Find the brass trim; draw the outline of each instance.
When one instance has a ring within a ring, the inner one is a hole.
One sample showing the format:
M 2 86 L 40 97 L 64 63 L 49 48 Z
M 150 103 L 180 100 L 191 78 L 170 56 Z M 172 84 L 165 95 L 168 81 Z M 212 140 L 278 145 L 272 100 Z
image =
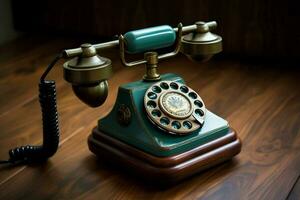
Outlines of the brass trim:
M 105 64 L 99 66 L 86 69 L 84 68 L 73 68 L 69 66 L 69 62 L 64 63 L 63 67 L 64 69 L 64 79 L 69 82 L 73 84 L 88 84 L 98 82 L 109 79 L 113 73 L 112 69 L 111 60 L 107 59 L 108 58 L 104 58 L 102 59 L 106 60 Z
M 112 40 L 114 41 L 104 42 L 106 43 L 93 44 L 94 48 L 98 51 L 102 49 L 117 47 L 119 45 L 119 41 L 117 40 Z M 83 50 L 79 47 L 80 48 L 67 49 L 63 51 L 63 54 L 65 58 L 70 58 L 75 57 L 81 55 L 82 51 Z
M 187 54 L 190 55 L 195 53 L 196 52 L 201 52 L 202 55 L 206 55 L 215 54 L 221 52 L 223 48 L 222 47 L 222 38 L 220 37 L 217 38 L 219 39 L 212 41 L 208 42 L 196 43 L 185 41 L 183 37 L 182 40 L 183 45 L 181 47 L 181 51 L 185 53 L 183 54 Z M 202 45 L 199 45 L 200 44 Z
M 144 54 L 144 58 L 146 61 L 146 73 L 143 77 L 143 80 L 148 81 L 155 81 L 160 80 L 160 75 L 157 71 L 158 67 L 157 62 L 158 64 L 158 56 L 157 52 L 147 52 Z
M 90 44 L 82 44 L 81 47 L 82 52 L 79 57 L 76 57 L 68 61 L 63 64 L 64 76 L 65 80 L 73 84 L 81 84 L 79 85 L 94 83 L 98 83 L 109 78 L 112 74 L 112 68 L 110 59 L 98 56 L 96 50 L 94 46 Z

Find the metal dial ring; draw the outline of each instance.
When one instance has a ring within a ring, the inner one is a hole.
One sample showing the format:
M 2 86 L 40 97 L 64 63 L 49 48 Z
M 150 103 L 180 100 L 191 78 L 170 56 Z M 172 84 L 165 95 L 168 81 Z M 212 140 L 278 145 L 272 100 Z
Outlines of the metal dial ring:
M 156 125 L 161 129 L 169 133 L 179 135 L 185 135 L 190 133 L 202 127 L 204 120 L 206 111 L 204 103 L 199 95 L 195 91 L 183 84 L 177 82 L 171 81 L 161 81 L 152 85 L 146 92 L 144 98 L 144 105 L 149 119 Z

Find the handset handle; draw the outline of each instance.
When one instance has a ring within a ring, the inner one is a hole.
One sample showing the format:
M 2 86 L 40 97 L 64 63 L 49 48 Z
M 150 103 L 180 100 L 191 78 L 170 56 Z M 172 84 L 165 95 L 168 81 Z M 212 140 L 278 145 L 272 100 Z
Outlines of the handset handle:
M 141 29 L 128 32 L 124 35 L 124 41 L 126 45 L 126 52 L 131 54 L 140 53 L 144 52 L 172 46 L 175 43 L 176 39 L 176 34 L 172 27 L 171 27 L 167 25 L 161 25 L 163 26 L 159 26 Z
M 147 63 L 146 59 L 130 62 L 128 63 L 125 58 L 125 51 L 128 53 L 139 53 L 148 51 L 148 52 L 153 50 L 171 46 L 176 42 L 175 49 L 171 52 L 162 55 L 158 55 L 157 59 L 159 60 L 171 57 L 176 55 L 179 53 L 181 45 L 182 27 L 182 23 L 178 23 L 177 38 L 176 36 L 175 30 L 168 26 L 162 26 L 143 29 L 129 32 L 124 35 L 120 35 L 119 37 L 120 53 L 120 57 L 123 64 L 128 67 Z

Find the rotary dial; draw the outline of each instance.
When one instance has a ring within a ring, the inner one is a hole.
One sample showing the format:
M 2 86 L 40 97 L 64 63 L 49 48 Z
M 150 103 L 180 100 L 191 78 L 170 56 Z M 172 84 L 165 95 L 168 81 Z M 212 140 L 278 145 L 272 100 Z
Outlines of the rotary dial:
M 161 129 L 169 133 L 179 135 L 185 135 L 190 133 L 202 127 L 203 123 L 204 123 L 205 113 L 206 110 L 203 102 L 199 95 L 193 90 L 185 85 L 177 82 L 169 81 L 161 81 L 152 85 L 146 92 L 144 99 L 144 103 L 147 114 L 152 123 L 156 125 Z

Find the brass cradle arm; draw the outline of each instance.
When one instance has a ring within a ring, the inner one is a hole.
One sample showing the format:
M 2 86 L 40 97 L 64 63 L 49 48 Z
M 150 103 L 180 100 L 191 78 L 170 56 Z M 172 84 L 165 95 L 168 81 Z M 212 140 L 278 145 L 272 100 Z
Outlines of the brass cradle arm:
M 120 39 L 119 40 L 115 40 L 107 42 L 96 44 L 93 45 L 97 51 L 98 51 L 102 49 L 118 47 Z M 66 58 L 70 58 L 78 56 L 82 53 L 82 49 L 80 48 L 75 48 L 71 49 L 67 49 L 63 51 L 64 57 Z M 187 34 L 196 30 L 197 30 L 197 25 L 195 24 L 186 26 L 182 26 L 182 24 L 180 23 L 182 27 L 181 28 L 182 35 L 185 34 Z M 218 24 L 214 21 L 210 22 L 205 23 L 212 29 L 216 27 L 217 25 Z M 180 27 L 177 27 L 173 29 L 175 32 L 178 32 L 179 28 Z M 166 58 L 164 55 L 161 59 Z

